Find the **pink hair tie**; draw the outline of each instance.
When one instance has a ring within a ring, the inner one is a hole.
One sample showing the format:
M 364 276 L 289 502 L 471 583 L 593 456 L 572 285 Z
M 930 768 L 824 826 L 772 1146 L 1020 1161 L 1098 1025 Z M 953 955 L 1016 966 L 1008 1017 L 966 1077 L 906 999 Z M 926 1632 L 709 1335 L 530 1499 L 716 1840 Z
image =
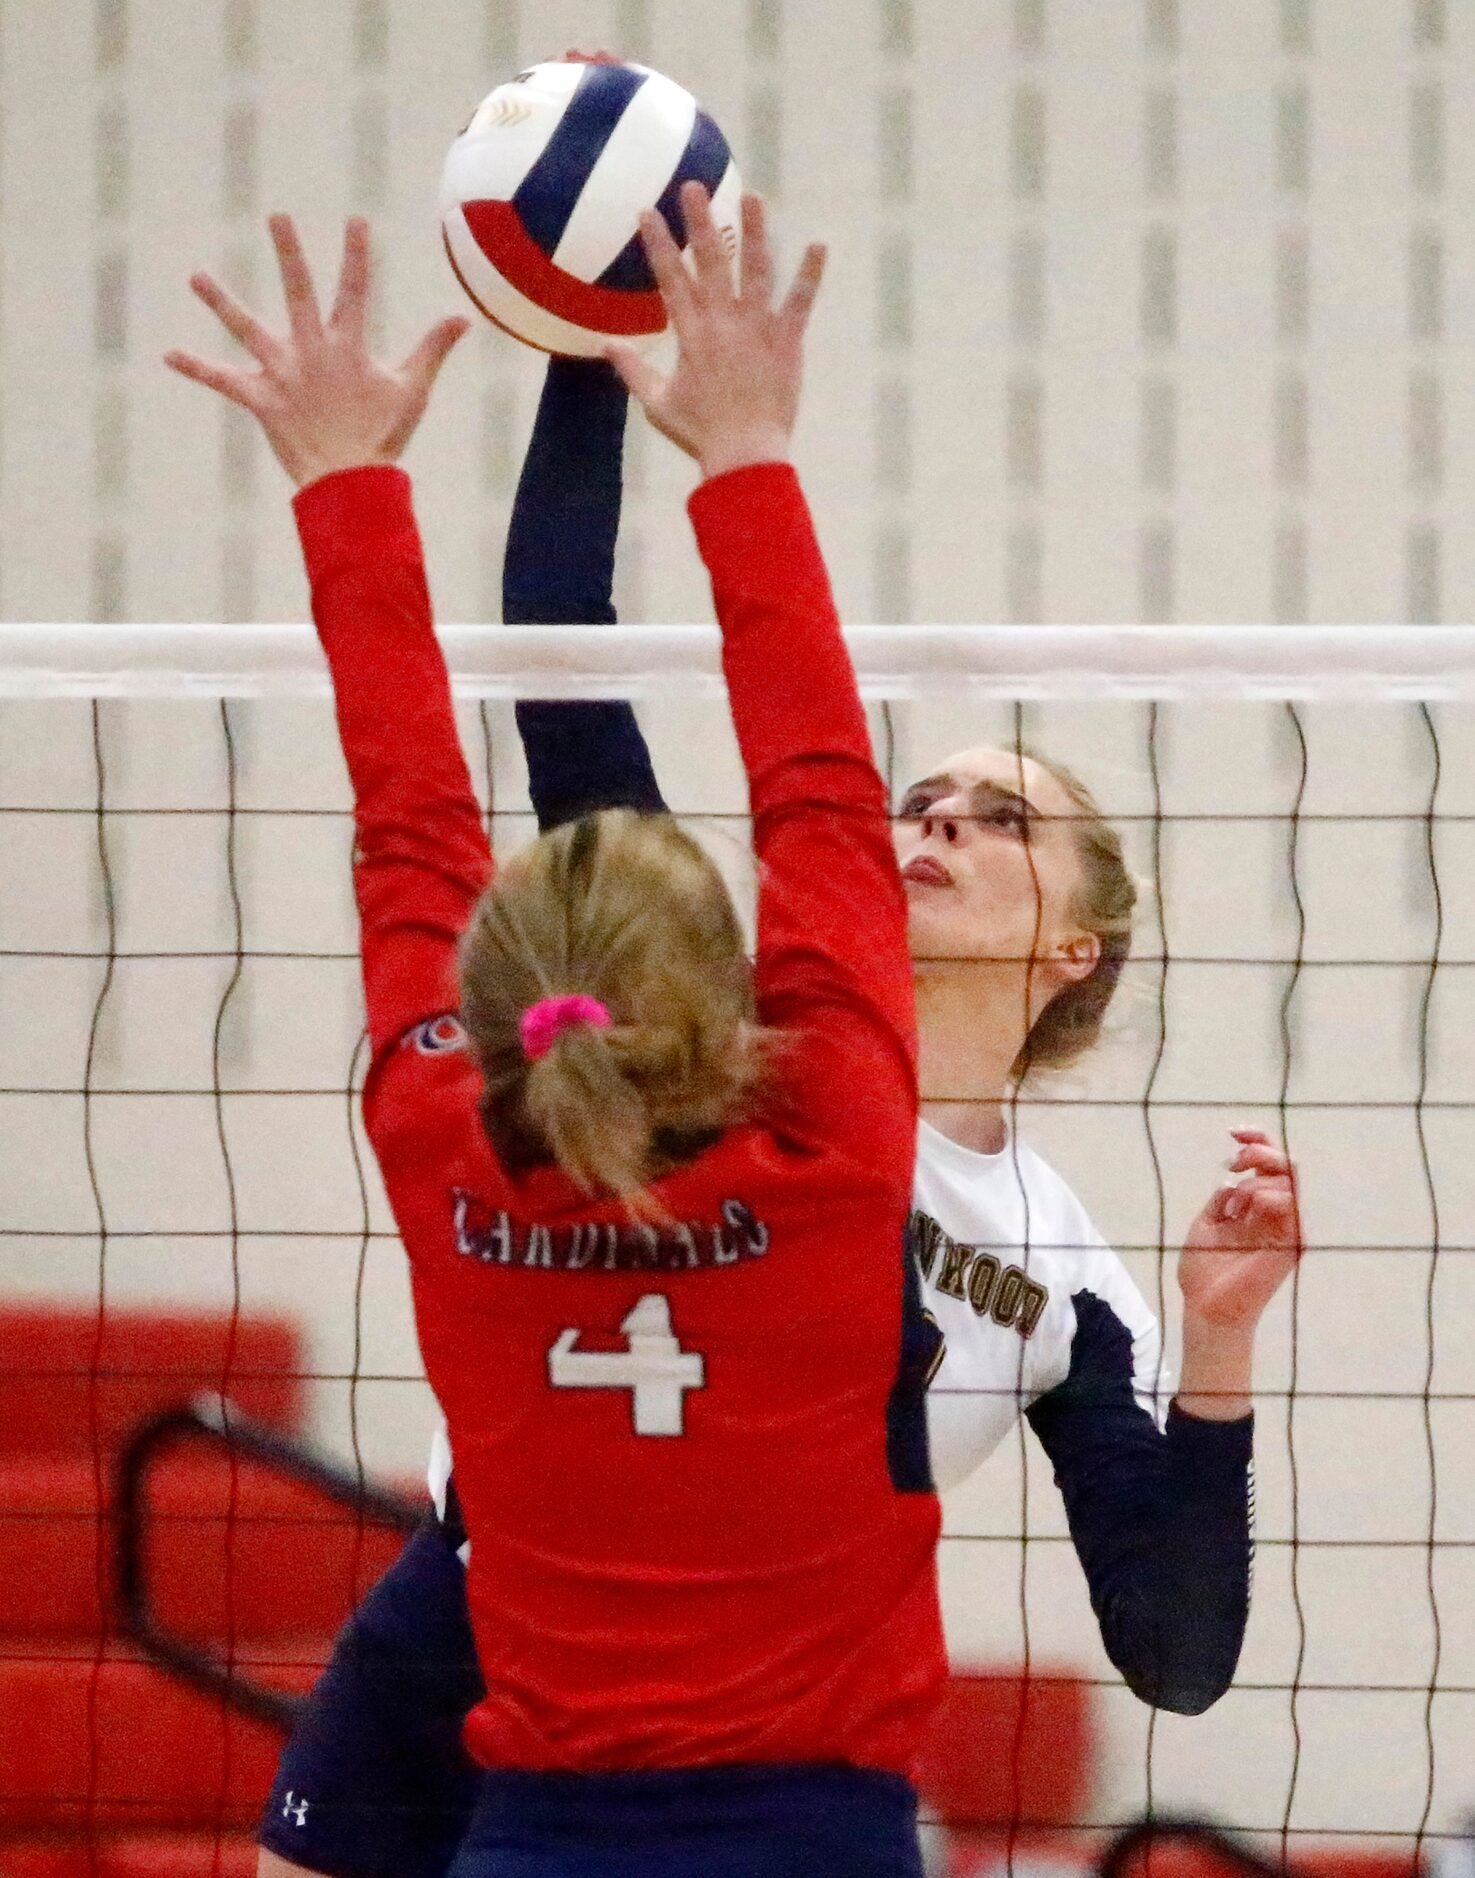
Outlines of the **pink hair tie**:
M 598 1028 L 608 1028 L 612 1022 L 610 1012 L 602 1002 L 585 994 L 545 997 L 525 1009 L 520 1020 L 520 1035 L 525 1056 L 530 1062 L 543 1057 L 563 1030 L 579 1024 L 588 1024 Z

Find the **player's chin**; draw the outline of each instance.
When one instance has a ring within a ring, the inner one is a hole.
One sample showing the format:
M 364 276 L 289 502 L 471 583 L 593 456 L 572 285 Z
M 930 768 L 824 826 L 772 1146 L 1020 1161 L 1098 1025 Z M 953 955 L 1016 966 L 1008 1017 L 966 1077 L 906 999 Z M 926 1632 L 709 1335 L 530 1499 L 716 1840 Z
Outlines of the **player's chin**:
M 907 883 L 908 943 L 914 965 L 921 967 L 928 963 L 968 956 L 973 949 L 963 942 L 957 930 L 956 910 L 940 904 L 939 889 L 925 887 L 917 888 Z

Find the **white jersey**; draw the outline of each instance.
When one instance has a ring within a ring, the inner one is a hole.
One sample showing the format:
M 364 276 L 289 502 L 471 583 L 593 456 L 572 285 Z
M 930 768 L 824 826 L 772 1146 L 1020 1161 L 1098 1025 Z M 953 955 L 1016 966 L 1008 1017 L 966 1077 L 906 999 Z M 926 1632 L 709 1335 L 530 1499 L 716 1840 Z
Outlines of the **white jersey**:
M 919 1124 L 911 1245 L 920 1273 L 923 1306 L 944 1341 L 928 1390 L 927 1421 L 933 1478 L 939 1491 L 958 1484 L 983 1463 L 1030 1405 L 1068 1377 L 1078 1326 L 1075 1297 L 1087 1291 L 1109 1309 L 1131 1336 L 1134 1395 L 1161 1422 L 1171 1390 L 1162 1366 L 1158 1324 L 1117 1254 L 1108 1246 L 1065 1181 L 1035 1152 L 1013 1138 L 996 1154 L 983 1154 L 957 1145 L 925 1121 Z M 443 1423 L 434 1437 L 429 1469 L 430 1491 L 442 1519 L 453 1460 Z
M 911 1247 L 921 1272 L 923 1304 L 943 1337 L 943 1351 L 928 1392 L 928 1429 L 933 1475 L 939 1491 L 955 1485 L 982 1464 L 1030 1405 L 1068 1377 L 1078 1326 L 1075 1297 L 1086 1291 L 1106 1305 L 1131 1336 L 1134 1395 L 1161 1422 L 1171 1390 L 1161 1367 L 1161 1340 L 1156 1320 L 1115 1252 L 1107 1245 L 1070 1187 L 1038 1154 L 1015 1138 L 993 1155 L 962 1148 L 924 1121 L 919 1126 Z

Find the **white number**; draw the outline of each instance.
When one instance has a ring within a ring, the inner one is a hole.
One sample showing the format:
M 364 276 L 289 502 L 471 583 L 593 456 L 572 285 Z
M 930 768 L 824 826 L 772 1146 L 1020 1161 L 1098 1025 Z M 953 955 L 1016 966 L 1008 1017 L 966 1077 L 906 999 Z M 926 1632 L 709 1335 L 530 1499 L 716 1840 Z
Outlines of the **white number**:
M 684 1391 L 704 1387 L 704 1357 L 682 1349 L 672 1329 L 668 1299 L 652 1292 L 642 1296 L 620 1325 L 630 1347 L 624 1352 L 581 1351 L 575 1348 L 580 1332 L 575 1327 L 563 1330 L 547 1353 L 550 1383 L 557 1388 L 607 1388 L 631 1390 L 634 1431 L 639 1436 L 681 1436 L 684 1432 Z

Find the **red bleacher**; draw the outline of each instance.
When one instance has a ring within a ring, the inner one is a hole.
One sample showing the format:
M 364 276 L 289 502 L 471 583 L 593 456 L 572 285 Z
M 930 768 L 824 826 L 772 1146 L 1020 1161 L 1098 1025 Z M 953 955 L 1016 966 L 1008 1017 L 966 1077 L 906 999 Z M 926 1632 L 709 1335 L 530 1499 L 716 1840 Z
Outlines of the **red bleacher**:
M 305 1403 L 300 1333 L 287 1321 L 109 1309 L 100 1335 L 93 1311 L 0 1310 L 0 1878 L 246 1878 L 256 1869 L 251 1831 L 276 1767 L 279 1734 L 142 1660 L 116 1633 L 110 1496 L 118 1450 L 140 1423 L 203 1392 L 225 1393 L 253 1419 L 289 1436 L 302 1434 Z M 256 1681 L 287 1690 L 308 1687 L 351 1604 L 392 1559 L 400 1540 L 250 1461 L 184 1447 L 161 1455 L 150 1472 L 146 1573 L 157 1620 L 173 1635 L 227 1654 Z M 1070 1830 L 1089 1805 L 1095 1753 L 1087 1688 L 1064 1677 L 978 1672 L 955 1677 L 921 1768 L 926 1809 L 948 1824 L 947 1878 L 998 1872 L 1012 1814 L 1038 1823 L 1013 1841 L 1016 1857 L 1065 1877 L 1093 1869 L 1094 1848 Z M 1309 1852 L 1294 1868 L 1297 1878 L 1413 1878 L 1410 1861 L 1339 1853 L 1319 1860 Z M 1198 1852 L 1166 1846 L 1151 1855 L 1150 1878 L 1223 1878 L 1224 1868 Z
M 280 1734 L 143 1661 L 116 1633 L 110 1500 L 117 1451 L 138 1424 L 203 1392 L 225 1392 L 253 1419 L 289 1436 L 302 1434 L 305 1400 L 301 1336 L 290 1322 L 259 1316 L 238 1320 L 172 1312 L 108 1310 L 100 1337 L 95 1312 L 34 1309 L 0 1311 L 0 1878 L 245 1878 L 256 1866 L 250 1832 L 274 1773 Z M 226 1652 L 255 1680 L 280 1688 L 307 1688 L 353 1601 L 393 1558 L 400 1539 L 249 1461 L 185 1447 L 160 1454 L 150 1473 L 146 1552 L 153 1609 L 162 1626 L 182 1639 Z

